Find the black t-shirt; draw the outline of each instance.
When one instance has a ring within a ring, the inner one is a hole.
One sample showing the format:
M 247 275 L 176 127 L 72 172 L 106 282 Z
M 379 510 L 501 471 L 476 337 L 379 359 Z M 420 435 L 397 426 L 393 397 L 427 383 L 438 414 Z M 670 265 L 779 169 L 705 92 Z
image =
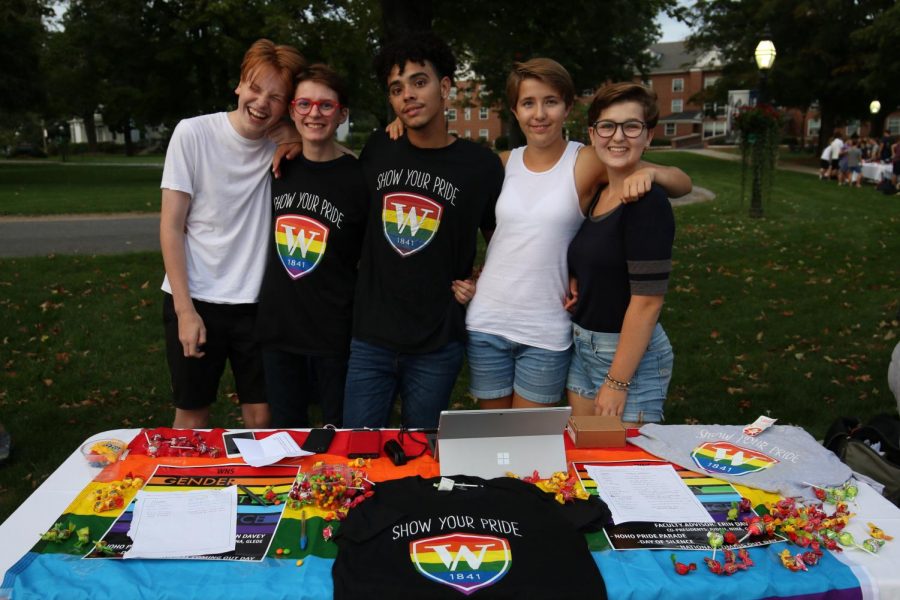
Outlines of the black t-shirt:
M 456 482 L 478 484 L 482 487 L 438 491 L 434 486 L 441 478 L 410 477 L 376 484 L 375 495 L 350 511 L 336 538 L 338 553 L 333 568 L 335 599 L 384 598 L 458 599 L 471 594 L 471 598 L 545 598 L 562 599 L 607 598 L 604 583 L 582 533 L 599 529 L 611 519 L 607 506 L 596 497 L 563 506 L 535 486 L 513 478 L 485 480 L 473 477 L 453 476 Z
M 361 165 L 354 157 L 346 155 L 331 161 L 315 162 L 302 158 L 281 163 L 282 178 L 272 180 L 271 188 L 273 215 L 266 269 L 261 289 L 257 329 L 260 341 L 264 347 L 303 354 L 339 356 L 348 354 L 352 320 L 352 308 L 358 265 L 368 212 L 368 194 Z
M 413 146 L 406 137 L 392 142 L 383 131 L 372 135 L 361 156 L 370 195 L 369 218 L 361 262 L 354 313 L 354 337 L 398 352 L 417 353 L 431 352 L 453 341 L 465 341 L 464 307 L 456 302 L 451 290 L 451 281 L 471 277 L 475 257 L 478 229 L 494 230 L 494 207 L 503 181 L 502 163 L 492 151 L 465 140 L 457 140 L 444 148 L 426 149 Z
M 632 295 L 664 295 L 667 289 L 675 230 L 674 214 L 665 191 L 654 183 L 650 192 L 636 202 L 620 205 L 613 210 L 598 217 L 588 216 L 570 244 L 568 252 L 569 275 L 578 279 L 578 299 L 572 321 L 585 329 L 598 332 L 619 333 Z M 587 214 L 591 215 L 600 194 Z

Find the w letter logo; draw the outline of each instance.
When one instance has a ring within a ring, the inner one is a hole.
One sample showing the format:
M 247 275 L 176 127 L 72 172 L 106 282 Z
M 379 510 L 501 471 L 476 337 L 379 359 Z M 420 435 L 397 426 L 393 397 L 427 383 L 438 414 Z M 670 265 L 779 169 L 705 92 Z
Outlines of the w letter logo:
M 454 534 L 418 540 L 410 543 L 410 557 L 417 570 L 426 577 L 434 581 L 450 586 L 467 595 L 479 589 L 496 583 L 507 573 L 511 565 L 511 553 L 507 539 L 492 536 L 461 534 Z
M 289 276 L 293 279 L 297 279 L 312 272 L 319 263 L 325 251 L 329 229 L 317 221 L 304 216 L 292 215 L 284 215 L 276 219 L 275 228 L 275 242 L 278 255 Z
M 382 217 L 385 236 L 392 247 L 402 256 L 407 256 L 421 250 L 430 243 L 438 229 L 442 215 L 443 207 L 431 199 L 414 194 L 401 192 L 384 195 Z

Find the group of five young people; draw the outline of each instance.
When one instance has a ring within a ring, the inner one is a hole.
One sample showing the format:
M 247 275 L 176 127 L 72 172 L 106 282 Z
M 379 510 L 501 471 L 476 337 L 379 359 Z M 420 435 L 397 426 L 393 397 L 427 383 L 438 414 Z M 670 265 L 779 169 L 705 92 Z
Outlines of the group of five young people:
M 397 141 L 380 132 L 372 135 L 358 161 L 333 145 L 334 131 L 347 117 L 347 94 L 338 76 L 325 65 L 306 66 L 295 50 L 260 40 L 248 52 L 242 68 L 237 110 L 183 121 L 174 133 L 164 171 L 161 237 L 166 273 L 167 350 L 176 404 L 176 427 L 204 427 L 226 359 L 231 362 L 247 427 L 306 427 L 308 397 L 320 400 L 324 421 L 347 427 L 387 426 L 395 396 L 401 397 L 404 427 L 435 427 L 461 369 L 467 339 L 473 392 L 483 406 L 529 406 L 559 401 L 568 374 L 572 329 L 566 308 L 575 310 L 576 337 L 622 333 L 600 378 L 569 375 L 569 399 L 577 413 L 619 414 L 626 420 L 660 420 L 662 408 L 628 411 L 648 354 L 661 344 L 656 323 L 670 265 L 674 225 L 663 188 L 677 196 L 690 190 L 690 181 L 681 171 L 639 163 L 655 122 L 654 101 L 639 103 L 648 92 L 639 85 L 600 109 L 591 117 L 592 148 L 564 141 L 561 128 L 575 98 L 570 77 L 558 63 L 540 58 L 518 65 L 510 76 L 510 106 L 529 144 L 502 156 L 448 133 L 443 113 L 457 67 L 451 50 L 435 36 L 420 34 L 385 45 L 376 58 L 376 70 L 405 134 Z M 275 146 L 265 136 L 287 110 L 302 141 L 302 157 L 281 163 L 281 177 L 270 182 L 266 166 Z M 472 278 L 478 229 L 490 243 L 485 269 L 476 285 Z M 586 226 L 605 222 L 614 239 L 597 246 Z M 596 251 L 618 247 L 617 264 L 592 264 Z M 227 161 L 204 155 L 209 144 L 233 156 Z M 193 134 L 198 119 L 213 121 L 211 134 Z M 596 371 L 595 356 L 581 358 L 582 370 Z M 597 312 L 613 324 L 593 329 Z M 230 285 L 229 293 L 205 290 L 222 284 Z M 623 106 L 629 118 L 615 125 Z M 587 243 L 569 248 L 583 233 Z M 606 304 L 625 314 L 610 316 Z

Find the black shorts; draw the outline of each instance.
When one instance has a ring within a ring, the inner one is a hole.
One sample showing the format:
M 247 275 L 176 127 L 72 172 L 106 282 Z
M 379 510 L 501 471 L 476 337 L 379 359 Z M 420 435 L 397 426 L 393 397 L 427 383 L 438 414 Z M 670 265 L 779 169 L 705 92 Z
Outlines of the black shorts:
M 207 340 L 203 348 L 205 355 L 201 358 L 185 358 L 178 334 L 178 325 L 172 295 L 165 293 L 163 305 L 163 320 L 165 332 L 167 361 L 169 365 L 174 404 L 178 409 L 193 410 L 209 407 L 216 399 L 220 380 L 225 367 L 226 360 L 230 362 L 240 404 L 257 404 L 266 402 L 265 387 L 261 350 L 256 340 L 256 326 L 257 304 L 217 304 L 194 300 L 193 304 L 205 324 Z
M 839 167 L 839 159 L 832 159 L 831 162 L 831 168 L 834 169 L 838 169 Z
M 820 159 L 820 168 L 824 170 L 829 168 L 830 164 L 830 160 L 828 159 Z
M 892 167 L 894 176 L 900 176 L 900 161 L 896 162 L 893 162 L 893 166 Z

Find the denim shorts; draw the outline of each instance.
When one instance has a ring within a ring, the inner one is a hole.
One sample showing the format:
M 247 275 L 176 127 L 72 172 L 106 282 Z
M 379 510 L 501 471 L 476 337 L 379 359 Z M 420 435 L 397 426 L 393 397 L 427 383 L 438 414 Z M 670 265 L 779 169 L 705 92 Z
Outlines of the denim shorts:
M 663 405 L 671 379 L 674 357 L 671 345 L 661 325 L 657 323 L 646 351 L 633 377 L 621 419 L 625 422 L 636 423 L 661 422 L 663 418 Z M 566 385 L 567 389 L 583 397 L 593 399 L 597 394 L 612 363 L 619 340 L 619 334 L 588 331 L 573 323 L 574 348 Z
M 470 393 L 478 399 L 489 400 L 510 396 L 515 392 L 524 399 L 537 403 L 552 404 L 561 401 L 564 389 L 572 350 L 553 351 L 511 341 L 501 336 L 470 330 L 467 349 L 470 372 Z

